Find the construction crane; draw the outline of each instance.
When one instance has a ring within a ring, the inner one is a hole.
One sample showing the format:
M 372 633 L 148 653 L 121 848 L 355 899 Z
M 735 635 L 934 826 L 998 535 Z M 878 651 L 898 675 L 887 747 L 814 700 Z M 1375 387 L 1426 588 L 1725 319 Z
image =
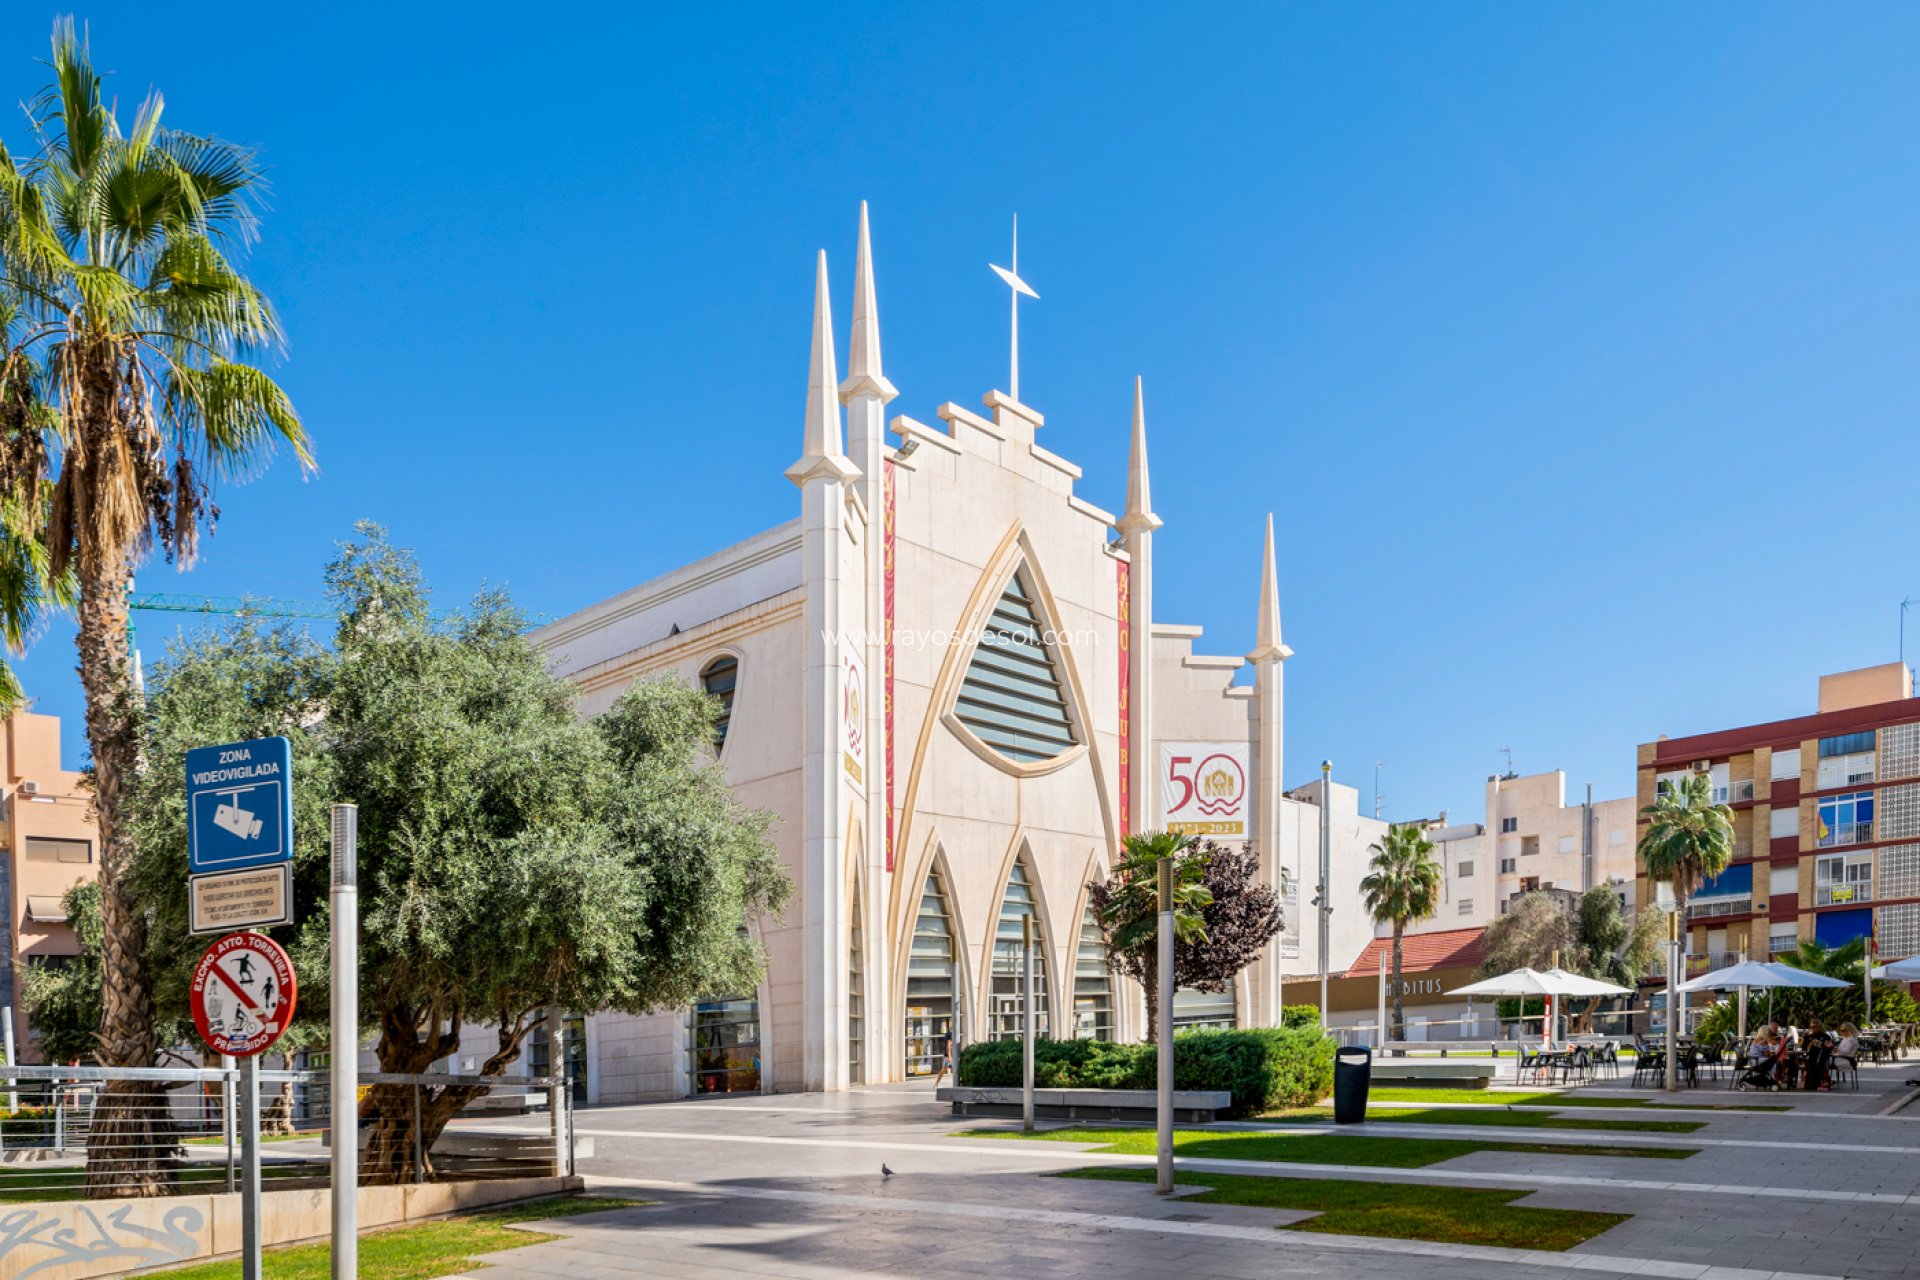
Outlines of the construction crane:
M 135 610 L 209 614 L 264 618 L 334 620 L 339 616 L 338 610 L 326 602 L 246 596 L 217 596 L 174 593 L 130 593 L 128 597 L 128 608 Z
M 252 596 L 220 596 L 177 593 L 137 593 L 130 591 L 127 597 L 129 610 L 169 612 L 275 619 L 338 621 L 340 611 L 329 602 Z M 523 613 L 529 627 L 538 627 L 553 620 L 551 614 Z M 458 616 L 458 610 L 432 610 L 431 615 L 435 620 L 444 621 Z

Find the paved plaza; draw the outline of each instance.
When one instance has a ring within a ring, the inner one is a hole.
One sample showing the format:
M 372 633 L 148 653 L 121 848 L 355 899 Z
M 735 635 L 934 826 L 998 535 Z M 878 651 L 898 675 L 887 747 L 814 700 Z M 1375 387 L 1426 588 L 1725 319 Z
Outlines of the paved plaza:
M 1698 1148 L 1684 1161 L 1482 1151 L 1418 1169 L 1182 1159 L 1182 1170 L 1530 1190 L 1519 1205 L 1627 1213 L 1631 1219 L 1565 1253 L 1276 1231 L 1311 1214 L 1159 1198 L 1150 1185 L 1059 1179 L 1046 1174 L 1097 1164 L 1151 1164 L 1151 1157 L 1091 1155 L 1070 1143 L 951 1138 L 960 1127 L 1004 1127 L 1007 1122 L 959 1122 L 921 1084 L 830 1095 L 788 1095 L 581 1110 L 577 1126 L 596 1146 L 582 1167 L 593 1190 L 657 1203 L 541 1225 L 563 1239 L 490 1257 L 486 1277 L 832 1277 L 1011 1276 L 1132 1278 L 1415 1275 L 1440 1279 L 1564 1275 L 1573 1270 L 1705 1280 L 1755 1280 L 1767 1276 L 1920 1276 L 1920 1103 L 1903 1109 L 1920 1064 L 1865 1067 L 1859 1093 L 1763 1096 L 1707 1086 L 1677 1096 L 1613 1086 L 1588 1090 L 1686 1106 L 1690 1110 L 1579 1110 L 1580 1118 L 1701 1119 L 1706 1126 L 1691 1135 L 1375 1122 L 1338 1132 L 1378 1136 Z M 1733 1111 L 1731 1105 L 1791 1103 L 1786 1113 Z M 1280 1129 L 1325 1134 L 1332 1126 L 1299 1122 Z

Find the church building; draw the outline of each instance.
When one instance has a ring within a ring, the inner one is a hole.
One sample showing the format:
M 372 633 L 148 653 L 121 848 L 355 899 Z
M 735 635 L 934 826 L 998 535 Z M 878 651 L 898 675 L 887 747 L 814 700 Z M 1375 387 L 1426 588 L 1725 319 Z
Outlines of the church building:
M 1282 1004 L 1318 1000 L 1318 922 L 1311 917 L 1327 798 L 1335 901 L 1329 967 L 1339 974 L 1373 935 L 1353 889 L 1385 824 L 1359 814 L 1354 790 L 1319 781 L 1290 797 L 1283 785 L 1284 645 L 1270 515 L 1261 581 L 1245 585 L 1256 641 L 1245 656 L 1205 653 L 1200 628 L 1157 621 L 1153 610 L 1157 542 L 1166 545 L 1150 493 L 1146 401 L 1136 381 L 1131 425 L 1115 422 L 1115 450 L 1128 440 L 1125 508 L 1116 515 L 1075 492 L 1082 468 L 1043 447 L 1044 417 L 1020 398 L 1017 323 L 1021 295 L 1036 297 L 1013 267 L 995 269 L 1013 293 L 1014 344 L 1008 389 L 987 391 L 980 409 L 939 402 L 927 420 L 889 410 L 900 394 L 884 373 L 875 265 L 862 206 L 845 377 L 837 364 L 826 253 L 819 256 L 804 424 L 787 475 L 797 490 L 791 515 L 760 534 L 544 626 L 534 637 L 580 690 L 582 714 L 604 711 L 632 681 L 668 671 L 711 692 L 727 708 L 716 733 L 717 760 L 742 803 L 776 814 L 772 836 L 797 891 L 782 917 L 744 922 L 766 951 L 768 972 L 758 991 L 718 992 L 690 1009 L 585 1020 L 586 1097 L 607 1103 L 724 1092 L 831 1090 L 935 1075 L 950 1035 L 964 1042 L 1019 1034 L 1022 918 L 1032 917 L 1037 944 L 1036 1014 L 1043 1035 L 1139 1039 L 1145 1022 L 1140 990 L 1108 973 L 1085 886 L 1105 876 L 1128 832 L 1174 828 L 1257 849 L 1263 880 L 1286 885 L 1287 929 L 1226 993 L 1182 993 L 1178 1025 L 1277 1025 Z M 1184 563 L 1207 573 L 1207 556 L 1196 547 Z

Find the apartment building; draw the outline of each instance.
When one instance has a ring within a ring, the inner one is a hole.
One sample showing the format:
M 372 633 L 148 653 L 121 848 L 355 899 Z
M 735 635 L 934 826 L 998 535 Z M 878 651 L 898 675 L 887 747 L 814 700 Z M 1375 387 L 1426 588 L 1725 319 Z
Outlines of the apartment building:
M 12 1009 L 15 1039 L 23 1061 L 36 1061 L 26 1014 L 21 1007 L 19 974 L 27 965 L 63 965 L 79 952 L 78 938 L 68 925 L 62 899 L 69 887 L 97 873 L 97 843 L 89 795 L 82 790 L 83 774 L 61 769 L 60 718 L 21 711 L 0 722 L 0 813 L 4 814 L 4 858 L 0 858 L 0 942 L 0 1008 Z
M 1555 770 L 1530 775 L 1506 774 L 1486 778 L 1484 823 L 1450 823 L 1445 815 L 1424 825 L 1444 872 L 1441 904 L 1434 916 L 1418 925 L 1417 933 L 1441 932 L 1486 925 L 1507 911 L 1515 898 L 1530 891 L 1565 893 L 1570 902 L 1596 884 L 1617 884 L 1629 909 L 1636 903 L 1634 838 L 1636 801 L 1631 797 L 1592 801 L 1590 794 L 1569 805 L 1564 771 Z
M 1688 908 L 1689 974 L 1790 950 L 1803 938 L 1838 946 L 1863 935 L 1874 939 L 1882 958 L 1920 955 L 1920 702 L 1913 698 L 1911 671 L 1901 662 L 1820 677 L 1816 713 L 1802 717 L 1681 737 L 1663 737 L 1638 747 L 1638 797 L 1643 804 L 1691 769 L 1708 771 L 1715 796 L 1734 812 L 1735 856 L 1729 868 L 1694 894 Z M 1641 871 L 1641 893 L 1652 892 Z

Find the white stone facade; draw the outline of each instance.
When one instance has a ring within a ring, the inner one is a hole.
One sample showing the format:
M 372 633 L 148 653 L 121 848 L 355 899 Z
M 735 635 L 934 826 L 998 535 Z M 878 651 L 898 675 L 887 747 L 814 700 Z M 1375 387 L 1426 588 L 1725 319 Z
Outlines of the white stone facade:
M 772 837 L 798 891 L 783 917 L 747 923 L 767 952 L 768 976 L 737 1008 L 702 1007 L 699 1018 L 757 1020 L 734 1080 L 766 1091 L 833 1090 L 925 1072 L 927 1039 L 914 1033 L 946 1015 L 927 960 L 934 942 L 914 939 L 931 874 L 936 874 L 952 944 L 953 1026 L 964 1042 L 989 1035 L 1009 996 L 992 969 L 1011 879 L 1014 902 L 1031 901 L 1043 960 L 1040 1003 L 1056 1032 L 1138 1038 L 1142 1003 L 1115 980 L 1102 1013 L 1093 968 L 1077 969 L 1089 882 L 1105 875 L 1127 831 L 1159 827 L 1161 746 L 1230 744 L 1246 759 L 1239 794 L 1215 797 L 1276 870 L 1306 877 L 1298 901 L 1308 902 L 1318 857 L 1318 806 L 1281 791 L 1282 643 L 1270 528 L 1256 648 L 1247 658 L 1194 652 L 1199 630 L 1158 624 L 1151 615 L 1154 533 L 1162 524 L 1150 509 L 1144 403 L 1136 387 L 1126 511 L 1118 518 L 1075 493 L 1081 469 L 1041 445 L 1043 416 L 1000 391 L 985 395 L 984 412 L 939 403 L 930 415 L 938 425 L 884 412 L 896 393 L 882 372 L 873 262 L 862 208 L 847 379 L 837 387 L 823 254 L 802 457 L 786 471 L 797 487 L 798 519 L 554 622 L 536 634 L 558 670 L 579 684 L 584 715 L 604 710 L 631 681 L 666 671 L 697 685 L 716 662 L 733 661 L 735 685 L 720 763 L 742 802 L 777 815 Z M 609 1103 L 728 1088 L 691 1051 L 694 1011 L 593 1018 L 588 1094 Z M 1031 609 L 1040 647 L 1014 647 L 1052 674 L 1057 705 L 1025 692 L 1007 716 L 1022 724 L 1053 705 L 1057 725 L 1003 731 L 977 663 L 981 639 L 1010 610 Z M 1295 985 L 1317 971 L 1312 920 L 1288 921 L 1300 942 L 1275 947 L 1236 986 L 1236 1021 L 1253 1026 L 1277 1023 L 1283 977 Z M 1385 825 L 1359 816 L 1352 789 L 1335 787 L 1335 885 L 1364 875 L 1365 850 Z M 1371 935 L 1356 907 L 1337 914 L 1333 967 L 1342 967 Z M 1183 562 L 1206 572 L 1204 548 L 1186 548 Z M 1306 986 L 1287 985 L 1288 1002 L 1313 998 Z

